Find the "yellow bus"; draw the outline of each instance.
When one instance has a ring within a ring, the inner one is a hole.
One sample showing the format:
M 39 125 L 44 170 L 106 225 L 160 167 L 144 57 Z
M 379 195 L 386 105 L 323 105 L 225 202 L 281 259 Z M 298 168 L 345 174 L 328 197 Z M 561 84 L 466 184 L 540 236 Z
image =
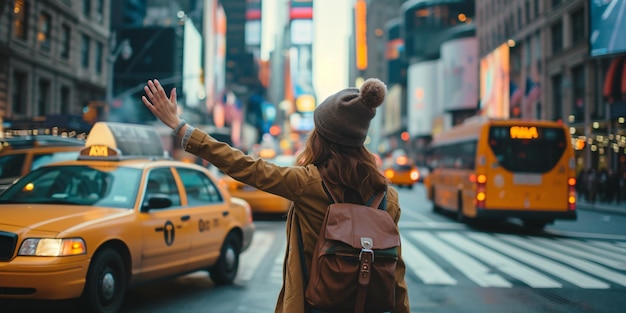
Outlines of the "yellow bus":
M 427 152 L 426 160 L 431 171 L 425 183 L 428 198 L 433 203 L 433 211 L 450 211 L 461 221 L 516 218 L 521 220 L 526 228 L 540 229 L 558 219 L 574 220 L 578 217 L 576 213 L 575 172 L 575 158 L 569 131 L 564 125 L 551 121 L 527 120 L 502 120 L 478 118 L 473 118 L 462 124 L 434 136 Z

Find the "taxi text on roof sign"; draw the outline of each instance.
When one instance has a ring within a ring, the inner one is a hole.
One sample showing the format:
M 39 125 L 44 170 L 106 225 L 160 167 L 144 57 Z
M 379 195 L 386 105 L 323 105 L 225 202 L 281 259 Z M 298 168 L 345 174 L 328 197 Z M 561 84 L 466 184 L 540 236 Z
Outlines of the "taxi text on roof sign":
M 79 158 L 84 159 L 107 159 L 138 158 L 166 158 L 167 154 L 164 149 L 159 135 L 154 128 L 146 125 L 142 125 L 110 122 L 97 122 L 92 128 L 86 141 L 85 147 L 81 152 Z
M 514 139 L 537 139 L 539 136 L 537 128 L 533 126 L 532 127 L 520 126 L 512 126 L 510 129 L 510 137 Z

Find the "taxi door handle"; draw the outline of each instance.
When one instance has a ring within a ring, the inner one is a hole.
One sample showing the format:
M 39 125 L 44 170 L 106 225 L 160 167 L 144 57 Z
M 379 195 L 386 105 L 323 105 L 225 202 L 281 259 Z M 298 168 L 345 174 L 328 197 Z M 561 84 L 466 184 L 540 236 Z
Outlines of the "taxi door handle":
M 229 215 L 229 211 L 223 211 L 222 214 L 224 217 Z
M 181 221 L 187 221 L 191 218 L 190 217 L 189 215 L 185 215 L 181 217 Z

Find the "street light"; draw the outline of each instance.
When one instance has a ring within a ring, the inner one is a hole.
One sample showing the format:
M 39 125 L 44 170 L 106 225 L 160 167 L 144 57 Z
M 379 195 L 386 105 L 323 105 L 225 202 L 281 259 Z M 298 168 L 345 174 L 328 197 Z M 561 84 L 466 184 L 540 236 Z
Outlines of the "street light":
M 117 44 L 116 32 L 112 32 L 110 40 L 110 45 L 111 49 L 109 54 L 107 58 L 108 72 L 106 92 L 106 102 L 108 106 L 112 105 L 113 97 L 113 87 L 114 83 L 113 81 L 114 65 L 120 55 L 125 60 L 129 59 L 132 55 L 133 51 L 129 39 L 124 39 L 121 43 Z

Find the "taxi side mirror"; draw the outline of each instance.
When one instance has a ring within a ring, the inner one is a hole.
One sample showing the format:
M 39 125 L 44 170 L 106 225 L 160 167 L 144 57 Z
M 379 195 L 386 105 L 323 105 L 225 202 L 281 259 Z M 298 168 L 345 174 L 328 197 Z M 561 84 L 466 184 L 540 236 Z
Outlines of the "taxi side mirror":
M 144 204 L 144 211 L 148 211 L 152 209 L 160 209 L 167 208 L 171 206 L 172 206 L 172 202 L 168 195 L 164 194 L 153 194 L 148 196 L 147 204 Z

